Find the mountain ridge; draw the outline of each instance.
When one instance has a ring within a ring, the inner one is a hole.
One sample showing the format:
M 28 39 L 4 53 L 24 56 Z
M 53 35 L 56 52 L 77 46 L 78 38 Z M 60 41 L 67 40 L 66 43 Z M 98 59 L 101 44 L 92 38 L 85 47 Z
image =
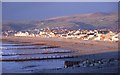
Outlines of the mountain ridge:
M 94 13 L 80 14 L 79 14 L 68 16 L 60 16 L 47 19 L 43 20 L 31 21 L 18 21 L 4 22 L 2 26 L 3 26 L 3 31 L 11 30 L 20 31 L 24 30 L 37 29 L 35 28 L 39 29 L 46 28 L 46 27 L 53 28 L 59 27 L 70 29 L 89 29 L 87 30 L 94 29 L 98 29 L 103 28 L 110 29 L 114 31 L 117 29 L 118 29 L 118 14 L 115 12 L 106 13 L 102 12 L 98 12 Z

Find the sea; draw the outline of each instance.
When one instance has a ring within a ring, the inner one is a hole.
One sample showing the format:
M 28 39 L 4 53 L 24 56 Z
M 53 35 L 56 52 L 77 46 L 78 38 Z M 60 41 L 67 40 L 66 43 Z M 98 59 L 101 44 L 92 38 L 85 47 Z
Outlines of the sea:
M 42 73 L 40 72 L 49 73 L 47 72 L 52 73 L 50 72 L 57 73 L 100 73 L 117 73 L 118 71 L 118 66 L 118 62 L 120 62 L 120 58 L 118 58 L 118 52 L 111 52 L 103 53 L 88 55 L 78 56 L 77 58 L 77 54 L 71 51 L 72 50 L 62 49 L 62 48 L 45 45 L 41 45 L 30 43 L 24 43 L 6 42 L 2 42 L 1 46 L 0 47 L 0 66 L 2 66 L 0 70 L 3 70 L 0 72 L 5 73 Z M 67 65 L 67 69 L 66 66 Z M 67 64 L 66 63 L 67 61 Z
M 0 48 L 1 52 L 0 50 L 0 54 L 2 57 L 2 73 L 31 73 L 37 70 L 41 70 L 54 69 L 64 68 L 64 65 L 65 59 L 58 59 L 62 57 L 63 58 L 68 55 L 68 56 L 72 54 L 73 53 L 69 50 L 63 49 L 56 47 L 52 47 L 45 45 L 34 45 L 30 43 L 20 43 L 6 42 L 2 42 L 2 44 Z

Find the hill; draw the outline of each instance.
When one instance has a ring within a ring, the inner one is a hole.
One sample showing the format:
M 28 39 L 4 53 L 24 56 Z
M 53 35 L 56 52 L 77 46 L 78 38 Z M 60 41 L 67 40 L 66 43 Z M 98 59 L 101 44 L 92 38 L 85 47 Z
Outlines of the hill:
M 95 13 L 81 14 L 80 14 L 68 16 L 63 16 L 51 18 L 45 20 L 37 21 L 15 21 L 3 22 L 3 31 L 12 30 L 18 31 L 29 30 L 36 29 L 40 29 L 48 27 L 51 28 L 60 28 L 75 29 L 85 29 L 89 30 L 92 29 L 99 29 L 103 28 L 110 29 L 114 31 L 118 29 L 118 14 L 116 12 L 108 13 L 99 12 Z

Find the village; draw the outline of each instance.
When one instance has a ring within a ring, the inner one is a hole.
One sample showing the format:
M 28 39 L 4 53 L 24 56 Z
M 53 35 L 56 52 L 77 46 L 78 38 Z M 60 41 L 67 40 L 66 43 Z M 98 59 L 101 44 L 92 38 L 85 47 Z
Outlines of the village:
M 120 35 L 120 33 L 111 31 L 111 30 L 106 29 L 92 30 L 79 30 L 81 29 L 77 30 L 68 30 L 66 29 L 58 30 L 46 29 L 48 30 L 44 29 L 42 31 L 38 31 L 37 33 L 28 32 L 26 31 L 22 32 L 22 31 L 17 32 L 13 32 L 15 33 L 11 35 L 17 37 L 37 37 L 52 38 L 58 38 L 73 39 L 87 40 L 91 40 L 106 41 L 119 41 Z M 5 32 L 4 34 L 7 38 L 9 35 L 9 33 Z

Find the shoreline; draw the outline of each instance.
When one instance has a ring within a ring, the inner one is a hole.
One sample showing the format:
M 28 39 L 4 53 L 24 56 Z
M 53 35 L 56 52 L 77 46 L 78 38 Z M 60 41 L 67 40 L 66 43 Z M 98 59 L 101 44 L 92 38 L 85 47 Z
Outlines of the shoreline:
M 116 42 L 112 42 L 94 41 L 86 41 L 75 39 L 69 39 L 51 38 L 39 38 L 21 37 L 5 37 L 1 39 L 3 39 L 3 42 L 8 42 L 19 43 L 16 45 L 26 46 L 24 45 L 32 46 L 46 45 L 51 47 L 56 46 L 58 46 L 58 48 L 67 49 L 73 51 L 73 53 L 77 53 L 79 55 L 74 56 L 74 54 L 69 56 L 70 55 L 63 57 L 64 56 L 63 54 L 61 58 L 59 55 L 54 55 L 54 59 L 52 56 L 48 58 L 42 57 L 44 58 L 39 57 L 39 58 L 33 55 L 32 56 L 25 56 L 25 58 L 21 55 L 19 55 L 23 58 L 19 58 L 19 57 L 14 59 L 2 60 L 2 64 L 4 64 L 3 69 L 3 73 L 40 73 L 100 73 L 98 72 L 105 73 L 118 73 L 118 63 L 120 59 L 119 60 L 118 53 L 118 43 Z M 68 66 L 70 65 L 65 63 L 68 62 L 69 62 L 73 64 L 72 66 Z M 46 67 L 51 65 L 51 64 L 56 65 L 49 68 L 50 67 Z M 16 67 L 17 66 L 14 66 L 19 64 L 23 64 Z M 74 62 L 77 63 L 79 64 L 74 64 Z M 11 68 L 6 68 L 9 66 Z M 38 51 L 37 52 L 38 54 Z M 57 57 L 58 56 L 60 57 Z M 86 62 L 88 63 L 85 63 Z M 101 63 L 98 63 L 99 62 Z
M 102 41 L 94 41 L 90 40 L 84 41 L 86 40 L 72 39 L 56 38 L 48 38 L 34 37 L 36 38 L 28 37 L 17 37 L 11 36 L 9 37 L 2 37 L 2 41 L 10 42 L 21 43 L 30 43 L 38 45 L 42 45 L 55 46 L 61 48 L 70 50 L 80 54 L 80 55 L 91 54 L 101 53 L 105 52 L 118 51 L 118 42 L 114 42 Z

